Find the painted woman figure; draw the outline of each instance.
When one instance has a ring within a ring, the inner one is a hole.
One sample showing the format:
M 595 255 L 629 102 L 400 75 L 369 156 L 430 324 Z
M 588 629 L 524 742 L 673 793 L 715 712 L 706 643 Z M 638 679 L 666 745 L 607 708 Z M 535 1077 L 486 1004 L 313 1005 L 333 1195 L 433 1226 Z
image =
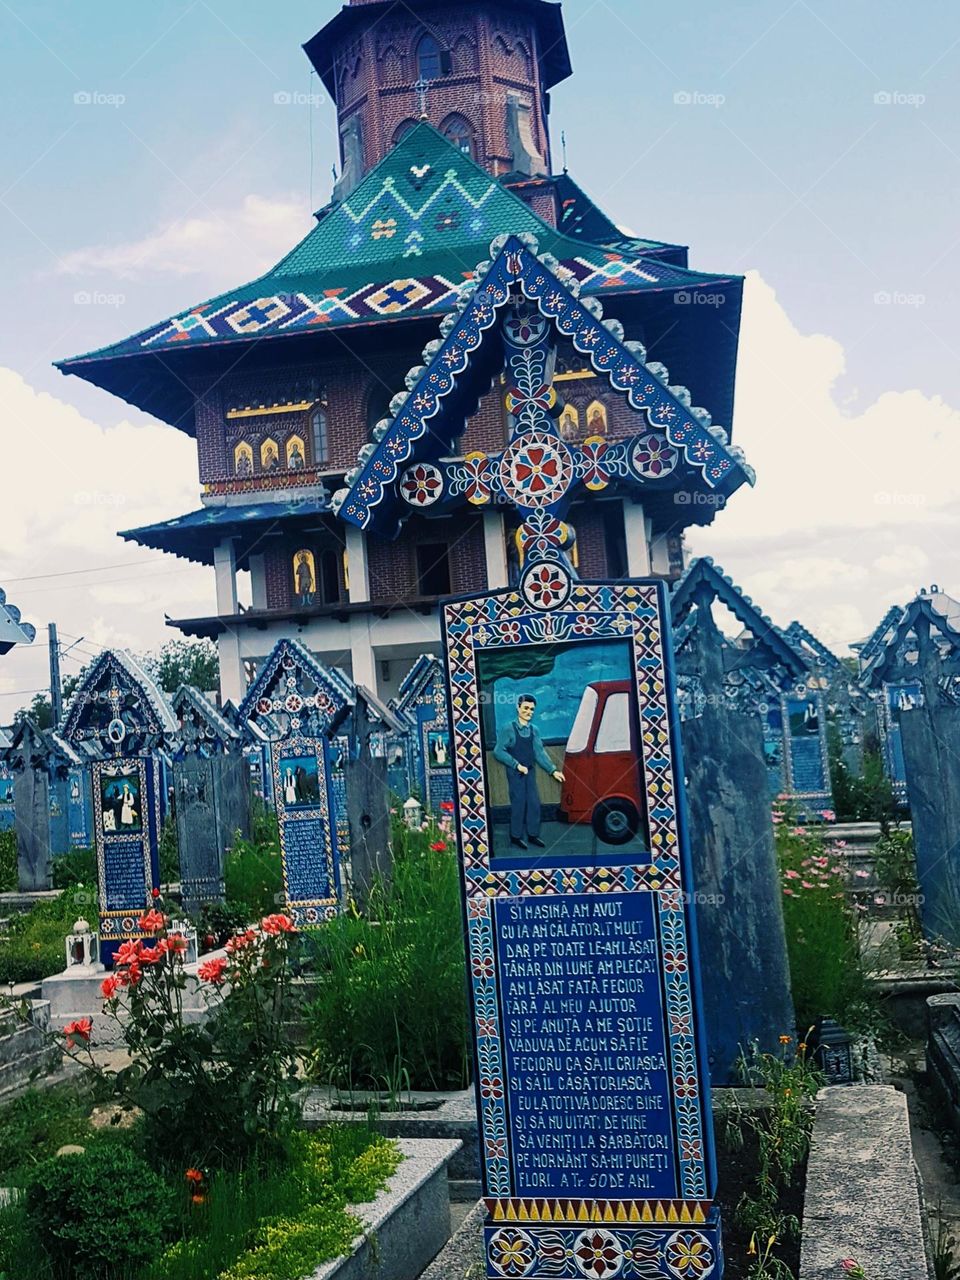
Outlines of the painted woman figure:
M 284 800 L 287 805 L 295 805 L 298 799 L 297 795 L 295 777 L 292 769 L 288 767 L 284 774 L 283 786 L 284 792 Z
M 122 827 L 127 826 L 135 826 L 137 819 L 137 813 L 134 804 L 134 795 L 128 783 L 124 781 L 121 799 L 121 806 L 120 823 Z

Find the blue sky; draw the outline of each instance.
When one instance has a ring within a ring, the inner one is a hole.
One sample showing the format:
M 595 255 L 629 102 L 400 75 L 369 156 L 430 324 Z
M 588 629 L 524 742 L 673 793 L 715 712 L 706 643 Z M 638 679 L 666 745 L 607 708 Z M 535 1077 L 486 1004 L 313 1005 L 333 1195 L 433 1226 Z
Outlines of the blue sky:
M 906 7 L 888 0 L 643 4 L 635 0 L 568 0 L 565 11 L 575 75 L 554 92 L 552 124 L 556 164 L 564 130 L 571 173 L 617 221 L 644 236 L 691 244 L 692 265 L 749 274 L 735 437 L 757 456 L 761 486 L 693 541 L 748 584 L 779 622 L 799 614 L 837 643 L 872 625 L 891 601 L 935 578 L 960 592 L 956 531 L 946 517 L 960 492 L 944 487 L 960 456 L 956 444 L 960 390 L 956 308 L 960 237 L 956 216 L 960 150 L 960 10 L 945 0 Z M 55 439 L 65 465 L 45 480 L 52 504 L 71 507 L 70 542 L 52 513 L 14 507 L 0 538 L 0 581 L 36 622 L 64 612 L 73 632 L 143 647 L 167 639 L 161 616 L 207 611 L 212 590 L 206 574 L 117 543 L 115 529 L 198 506 L 193 448 L 127 406 L 52 369 L 51 361 L 108 343 L 258 273 L 310 228 L 310 211 L 327 200 L 335 154 L 334 115 L 299 46 L 338 10 L 333 1 L 180 0 L 148 5 L 2 0 L 0 105 L 7 120 L 0 185 L 0 279 L 5 311 L 0 364 L 19 417 L 7 416 L 5 458 L 30 493 Z M 77 495 L 65 482 L 73 430 L 95 476 L 127 478 Z M 38 575 L 94 568 L 90 583 L 122 582 L 126 567 L 141 580 L 125 591 L 85 594 Z M 0 679 L 0 723 L 25 681 L 7 659 Z M 806 489 L 810 509 L 785 510 Z M 299 105 L 278 105 L 277 95 L 301 95 Z

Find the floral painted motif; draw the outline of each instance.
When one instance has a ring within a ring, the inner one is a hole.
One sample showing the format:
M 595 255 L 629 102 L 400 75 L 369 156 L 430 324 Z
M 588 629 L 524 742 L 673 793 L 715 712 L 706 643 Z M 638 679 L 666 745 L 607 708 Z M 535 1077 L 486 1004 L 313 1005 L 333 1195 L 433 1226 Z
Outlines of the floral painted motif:
M 576 1239 L 573 1252 L 576 1264 L 582 1275 L 593 1280 L 606 1280 L 619 1274 L 623 1266 L 624 1256 L 622 1247 L 616 1236 L 606 1230 L 592 1229 L 584 1232 Z
M 502 455 L 500 466 L 501 482 L 508 497 L 522 508 L 542 509 L 561 499 L 570 485 L 572 477 L 572 460 L 569 452 L 559 439 L 544 432 L 529 432 L 517 438 Z
M 405 470 L 400 482 L 401 493 L 408 504 L 417 507 L 426 507 L 432 505 L 441 497 L 443 490 L 443 481 L 440 471 L 436 466 L 426 463 L 419 463 Z
M 542 562 L 534 565 L 525 572 L 521 584 L 521 592 L 526 602 L 531 606 L 539 610 L 548 610 L 558 608 L 566 602 L 571 590 L 571 581 L 569 575 L 562 566 L 548 562 Z
M 490 1238 L 488 1250 L 490 1262 L 499 1274 L 505 1277 L 522 1277 L 529 1274 L 536 1262 L 537 1255 L 533 1240 L 524 1232 L 516 1228 L 504 1228 L 497 1232 Z
M 676 1233 L 667 1241 L 664 1252 L 665 1261 L 671 1275 L 680 1280 L 704 1280 L 714 1269 L 716 1258 L 710 1242 L 702 1233 L 694 1231 L 682 1231 Z
M 607 442 L 604 437 L 595 435 L 587 438 L 583 441 L 581 447 L 584 485 L 588 490 L 597 491 L 604 489 L 609 484 L 609 477 L 603 466 L 603 456 L 607 450 Z
M 654 479 L 670 474 L 676 467 L 679 459 L 678 451 L 667 441 L 666 437 L 655 433 L 650 433 L 643 436 L 638 440 L 634 449 L 632 460 L 634 468 L 641 478 Z

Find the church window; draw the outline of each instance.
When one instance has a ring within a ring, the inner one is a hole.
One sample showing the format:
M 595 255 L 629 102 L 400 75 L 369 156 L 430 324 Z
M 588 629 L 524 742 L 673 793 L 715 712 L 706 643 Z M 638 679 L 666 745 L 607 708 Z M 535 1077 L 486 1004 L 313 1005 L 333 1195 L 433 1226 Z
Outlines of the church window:
M 422 543 L 416 547 L 417 596 L 424 597 L 444 596 L 450 594 L 452 581 L 449 543 Z
M 606 406 L 600 400 L 595 400 L 588 405 L 586 412 L 586 433 L 588 437 L 608 434 L 608 415 Z
M 419 77 L 425 81 L 432 81 L 450 73 L 451 66 L 449 53 L 442 50 L 433 35 L 425 34 L 419 43 L 417 55 L 417 61 Z
M 470 122 L 463 115 L 455 114 L 447 118 L 441 125 L 441 132 L 457 149 L 471 157 L 475 155 L 475 132 Z
M 314 465 L 318 467 L 327 464 L 329 460 L 329 445 L 326 415 L 323 410 L 318 408 L 313 413 L 311 421 L 313 454 Z
M 393 134 L 392 143 L 395 146 L 416 127 L 418 121 L 413 119 L 406 119 L 397 127 Z

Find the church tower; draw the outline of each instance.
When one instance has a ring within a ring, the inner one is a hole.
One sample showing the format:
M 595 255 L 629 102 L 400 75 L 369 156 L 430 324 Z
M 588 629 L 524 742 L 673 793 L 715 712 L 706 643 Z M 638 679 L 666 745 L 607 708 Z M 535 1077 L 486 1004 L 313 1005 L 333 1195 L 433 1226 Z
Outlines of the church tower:
M 513 174 L 534 177 L 550 173 L 549 94 L 552 87 L 572 74 L 560 5 L 540 0 L 511 0 L 510 4 L 476 0 L 413 0 L 353 0 L 303 47 L 337 106 L 341 146 L 341 176 L 336 195 L 344 199 L 371 169 L 423 118 L 495 177 Z

